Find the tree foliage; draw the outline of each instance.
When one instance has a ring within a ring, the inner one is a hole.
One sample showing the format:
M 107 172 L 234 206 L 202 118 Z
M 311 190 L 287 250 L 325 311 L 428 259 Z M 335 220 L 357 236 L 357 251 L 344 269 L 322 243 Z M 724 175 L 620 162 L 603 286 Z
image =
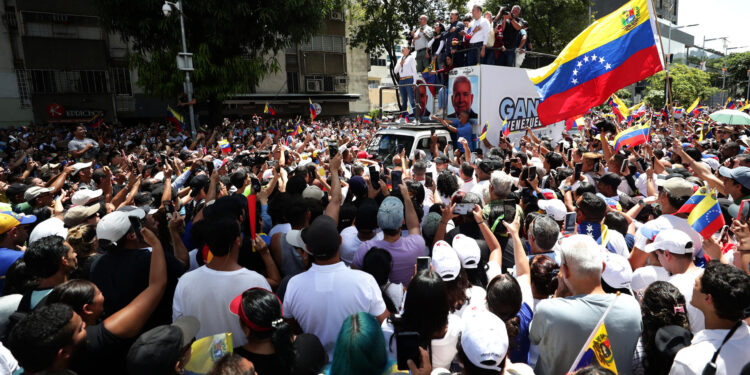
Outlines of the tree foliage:
M 188 52 L 193 52 L 194 71 L 192 75 L 196 98 L 216 101 L 230 94 L 253 91 L 266 75 L 279 69 L 274 54 L 290 46 L 306 41 L 320 29 L 327 14 L 335 5 L 335 0 L 241 0 L 233 1 L 204 0 L 200 1 L 183 1 Z M 162 13 L 163 0 L 96 0 L 103 28 L 110 32 L 117 32 L 130 43 L 132 50 L 129 61 L 138 71 L 138 84 L 144 87 L 149 94 L 161 97 L 176 97 L 182 90 L 183 73 L 177 70 L 176 56 L 182 49 L 179 15 L 175 9 L 170 17 L 165 17 Z
M 750 52 L 745 52 L 741 53 L 735 53 L 727 56 L 728 88 L 730 84 L 737 84 L 748 81 L 748 70 L 750 70 Z M 747 85 L 739 85 L 740 87 L 738 91 L 730 94 L 744 97 L 746 95 Z
M 672 79 L 672 94 L 675 105 L 688 106 L 699 96 L 703 101 L 717 93 L 719 89 L 710 85 L 710 75 L 696 68 L 688 67 L 681 64 L 672 64 L 670 67 L 670 76 Z M 665 102 L 664 96 L 665 78 L 666 72 L 662 71 L 657 73 L 648 79 L 647 93 L 645 99 L 648 104 L 656 108 L 660 108 L 664 106 Z
M 552 54 L 557 54 L 574 38 L 589 25 L 588 12 L 589 0 L 519 0 L 515 1 L 499 0 L 487 0 L 484 4 L 484 8 L 496 14 L 502 5 L 512 5 L 517 4 L 521 6 L 521 17 L 528 21 L 529 25 L 528 31 L 529 39 L 534 47 L 534 51 Z

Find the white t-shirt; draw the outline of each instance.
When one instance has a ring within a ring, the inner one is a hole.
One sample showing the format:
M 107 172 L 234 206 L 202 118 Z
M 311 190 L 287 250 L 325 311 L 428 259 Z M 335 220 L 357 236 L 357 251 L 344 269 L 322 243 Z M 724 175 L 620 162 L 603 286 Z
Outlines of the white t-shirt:
M 703 269 L 697 268 L 693 270 L 682 274 L 675 274 L 670 277 L 668 281 L 676 287 L 683 295 L 685 299 L 688 316 L 691 330 L 694 334 L 704 329 L 705 329 L 705 316 L 701 311 L 690 303 L 696 278 L 703 272 Z
M 465 181 L 459 178 L 459 183 L 461 184 L 459 188 L 459 191 L 461 191 L 465 193 L 470 192 L 473 188 L 475 186 L 476 182 L 475 178 L 473 178 L 467 181 Z
M 463 318 L 479 310 L 486 310 L 486 291 L 482 288 L 473 284 L 465 293 L 469 301 L 464 303 L 464 304 L 455 314 L 462 318 Z
M 711 359 L 714 353 L 728 333 L 728 329 L 715 330 L 710 328 L 697 333 L 693 338 L 690 346 L 684 348 L 677 353 L 670 371 L 669 375 L 701 374 L 705 366 Z M 716 361 L 717 368 L 716 375 L 727 375 L 740 374 L 741 370 L 750 360 L 750 328 L 746 323 L 742 324 L 723 347 Z
M 490 182 L 490 180 L 482 180 L 484 181 L 479 181 L 475 183 L 473 187 L 471 188 L 470 192 L 475 194 L 480 197 L 480 198 L 484 204 L 485 200 L 485 191 L 488 187 Z
M 431 340 L 431 355 L 433 368 L 449 368 L 451 363 L 457 352 L 456 345 L 464 326 L 462 319 L 458 316 L 454 314 L 448 314 L 448 326 L 446 334 L 443 338 Z M 391 337 L 394 333 L 394 328 L 389 320 L 385 320 L 381 326 L 382 328 L 389 359 L 395 360 L 397 351 L 396 338 L 391 341 Z
M 341 236 L 340 255 L 342 260 L 348 265 L 352 263 L 355 254 L 358 248 L 363 242 L 358 237 L 358 231 L 356 227 L 350 226 L 341 231 L 340 236 Z M 382 231 L 378 229 L 373 239 L 380 240 L 384 239 Z
M 182 316 L 195 316 L 200 322 L 200 329 L 195 338 L 200 338 L 226 332 L 232 332 L 234 345 L 240 346 L 248 342 L 241 328 L 238 316 L 230 312 L 229 305 L 234 298 L 249 288 L 258 287 L 264 288 L 270 291 L 271 287 L 263 276 L 254 271 L 244 268 L 234 271 L 218 271 L 211 269 L 204 265 L 193 271 L 184 274 L 179 280 L 176 287 L 173 302 L 173 321 Z
M 17 361 L 12 354 L 9 349 L 3 346 L 2 342 L 0 342 L 0 373 L 7 374 L 11 374 L 20 369 Z
M 482 16 L 478 19 L 472 20 L 470 26 L 472 29 L 472 36 L 470 40 L 472 44 L 481 42 L 485 45 L 487 43 L 489 34 L 491 27 L 488 20 Z M 479 25 L 479 30 L 475 31 Z
M 331 359 L 336 341 L 343 322 L 349 315 L 359 312 L 366 312 L 375 316 L 383 314 L 386 310 L 381 291 L 374 278 L 365 272 L 348 268 L 342 261 L 332 265 L 323 265 L 313 264 L 309 270 L 290 278 L 285 294 L 284 305 L 284 318 L 294 318 L 304 332 L 316 335 L 324 346 Z

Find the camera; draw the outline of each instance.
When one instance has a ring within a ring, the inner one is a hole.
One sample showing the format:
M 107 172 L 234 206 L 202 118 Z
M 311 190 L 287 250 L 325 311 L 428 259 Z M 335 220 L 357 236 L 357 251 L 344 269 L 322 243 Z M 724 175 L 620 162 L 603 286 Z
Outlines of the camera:
M 504 16 L 510 14 L 511 7 L 510 4 L 505 4 L 501 6 L 501 16 Z

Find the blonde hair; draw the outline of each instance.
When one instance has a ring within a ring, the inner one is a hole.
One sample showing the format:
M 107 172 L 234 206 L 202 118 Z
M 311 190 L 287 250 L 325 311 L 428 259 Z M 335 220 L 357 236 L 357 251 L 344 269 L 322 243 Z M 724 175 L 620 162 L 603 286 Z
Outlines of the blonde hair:
M 89 256 L 95 251 L 96 237 L 96 226 L 89 224 L 80 224 L 68 230 L 67 241 L 78 256 Z

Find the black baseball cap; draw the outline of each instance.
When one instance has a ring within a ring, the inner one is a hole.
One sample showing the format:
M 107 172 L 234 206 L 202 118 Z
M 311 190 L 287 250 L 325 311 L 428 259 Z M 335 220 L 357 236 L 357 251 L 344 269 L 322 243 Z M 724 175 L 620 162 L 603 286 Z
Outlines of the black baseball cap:
M 434 161 L 437 164 L 448 163 L 448 159 L 444 156 L 443 157 L 442 155 L 435 158 Z
M 196 196 L 199 192 L 201 190 L 208 186 L 210 181 L 208 175 L 198 175 L 192 178 L 189 185 L 191 189 L 191 196 Z
M 378 209 L 378 205 L 376 201 L 372 199 L 365 199 L 359 206 L 355 218 L 355 227 L 359 230 L 375 230 L 378 226 L 377 219 Z
M 308 228 L 304 229 L 301 234 L 303 240 L 307 247 L 307 249 L 312 256 L 318 258 L 327 258 L 333 256 L 338 250 L 340 243 L 340 239 L 336 223 L 333 218 L 324 214 L 317 217 Z
M 200 322 L 193 316 L 182 316 L 170 325 L 162 325 L 154 328 L 142 334 L 133 344 L 130 348 L 127 355 L 127 367 L 128 373 L 135 374 L 156 375 L 172 373 L 176 363 L 179 359 L 182 349 L 191 344 L 200 328 Z
M 594 177 L 595 181 L 598 182 L 603 183 L 603 184 L 615 187 L 619 186 L 622 181 L 621 177 L 616 174 L 612 172 L 607 172 L 600 176 L 598 176 Z

